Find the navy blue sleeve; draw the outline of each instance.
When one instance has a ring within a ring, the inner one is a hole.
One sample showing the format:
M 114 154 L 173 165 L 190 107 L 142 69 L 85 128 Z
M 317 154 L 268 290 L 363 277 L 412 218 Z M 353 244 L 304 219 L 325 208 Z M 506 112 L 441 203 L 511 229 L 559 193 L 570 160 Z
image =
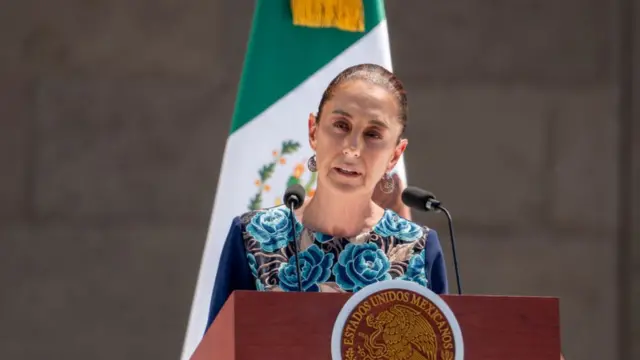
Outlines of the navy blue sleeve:
M 216 277 L 211 298 L 210 307 L 205 333 L 211 325 L 219 312 L 233 291 L 238 290 L 256 290 L 255 281 L 251 272 L 248 262 L 242 234 L 242 226 L 239 218 L 237 216 L 233 221 L 221 253 Z
M 441 245 L 436 231 L 430 229 L 427 236 L 425 249 L 426 255 L 426 264 L 428 271 L 427 277 L 430 289 L 437 294 L 448 294 L 448 283 L 446 270 L 446 266 Z

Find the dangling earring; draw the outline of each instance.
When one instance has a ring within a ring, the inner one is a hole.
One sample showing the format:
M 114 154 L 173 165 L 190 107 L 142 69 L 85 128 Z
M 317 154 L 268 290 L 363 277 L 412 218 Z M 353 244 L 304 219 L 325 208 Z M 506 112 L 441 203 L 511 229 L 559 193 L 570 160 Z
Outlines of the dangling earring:
M 388 194 L 392 193 L 394 191 L 395 183 L 392 176 L 388 173 L 385 173 L 382 178 L 382 180 L 380 184 L 380 189 L 383 193 Z
M 309 158 L 307 163 L 308 169 L 312 172 L 316 172 L 317 170 L 316 155 L 314 154 L 313 156 Z

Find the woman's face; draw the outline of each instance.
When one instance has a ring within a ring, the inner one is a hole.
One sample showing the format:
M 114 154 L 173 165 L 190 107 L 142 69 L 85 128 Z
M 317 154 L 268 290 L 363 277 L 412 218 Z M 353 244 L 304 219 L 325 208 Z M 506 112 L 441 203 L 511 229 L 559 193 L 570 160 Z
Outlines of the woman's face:
M 321 110 L 321 119 L 317 122 L 312 114 L 309 119 L 309 134 L 311 148 L 315 149 L 319 184 L 346 192 L 372 192 L 384 174 L 394 167 L 407 145 L 407 140 L 398 141 L 403 128 L 399 118 L 400 108 L 397 100 L 386 88 L 360 80 L 353 80 L 340 85 L 334 90 L 332 98 L 326 102 Z

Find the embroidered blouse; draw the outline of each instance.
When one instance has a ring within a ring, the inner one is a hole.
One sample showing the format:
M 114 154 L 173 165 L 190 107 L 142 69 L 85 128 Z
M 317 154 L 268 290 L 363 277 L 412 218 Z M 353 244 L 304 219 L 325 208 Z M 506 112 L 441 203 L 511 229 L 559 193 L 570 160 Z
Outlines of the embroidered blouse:
M 296 222 L 296 236 L 299 245 L 302 286 L 305 292 L 355 292 L 372 283 L 392 279 L 400 279 L 415 282 L 439 294 L 448 293 L 445 263 L 437 233 L 433 230 L 403 218 L 388 208 L 381 219 L 372 230 L 351 238 L 335 237 L 308 229 Z M 291 232 L 290 211 L 285 205 L 248 212 L 234 218 L 222 251 L 212 295 L 207 325 L 207 330 L 233 290 L 283 291 L 298 291 L 295 254 Z

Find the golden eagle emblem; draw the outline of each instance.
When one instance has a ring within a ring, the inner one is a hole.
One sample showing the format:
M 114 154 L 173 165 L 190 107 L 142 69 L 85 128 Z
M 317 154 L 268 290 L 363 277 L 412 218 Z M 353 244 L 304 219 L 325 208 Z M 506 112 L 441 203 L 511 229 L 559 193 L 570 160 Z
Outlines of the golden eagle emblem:
M 439 360 L 437 356 L 438 352 L 436 334 L 430 323 L 422 316 L 420 312 L 407 306 L 398 304 L 376 315 L 367 315 L 365 324 L 376 331 L 370 334 L 358 333 L 364 340 L 363 348 L 359 350 L 359 355 L 364 359 L 415 360 Z
M 406 289 L 413 285 L 402 281 L 389 280 L 362 290 L 369 290 L 365 294 L 346 304 L 334 328 L 334 335 L 332 339 L 332 355 L 334 359 L 350 360 L 463 360 L 464 350 L 459 326 L 447 305 L 434 294 L 422 288 Z

